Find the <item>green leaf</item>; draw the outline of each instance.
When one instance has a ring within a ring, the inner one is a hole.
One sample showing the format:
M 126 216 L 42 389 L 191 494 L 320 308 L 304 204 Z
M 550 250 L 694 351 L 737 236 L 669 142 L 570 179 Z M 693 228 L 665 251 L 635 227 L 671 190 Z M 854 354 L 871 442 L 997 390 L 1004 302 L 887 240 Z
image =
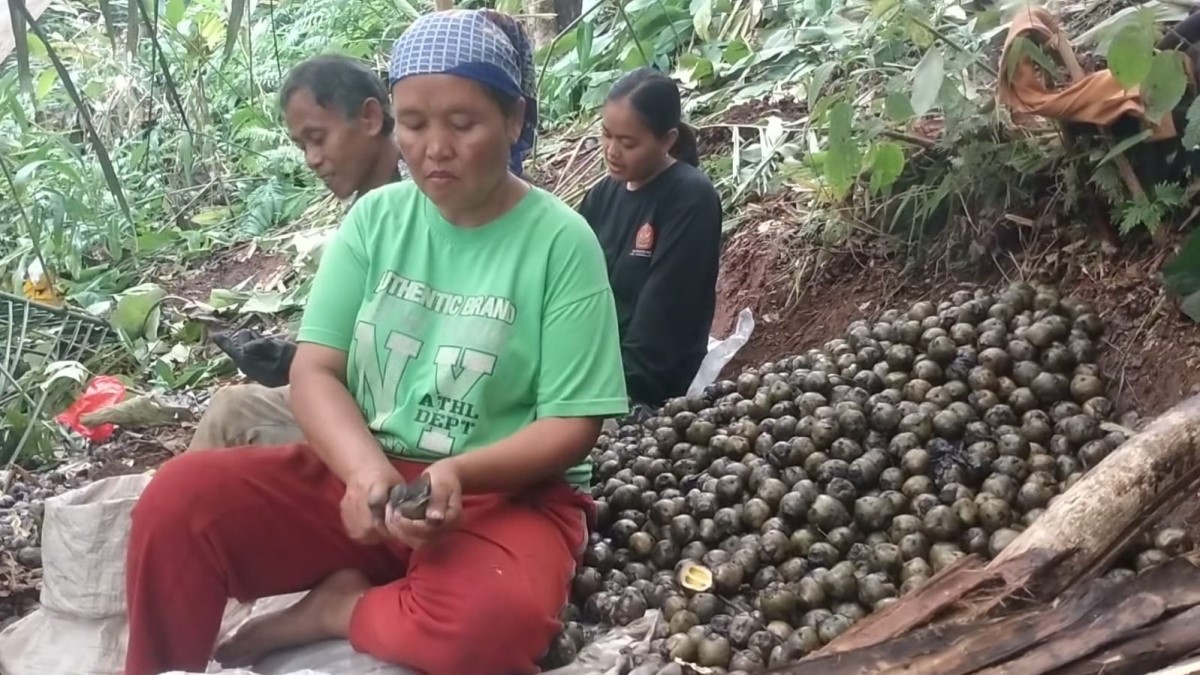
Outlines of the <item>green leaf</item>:
M 1022 36 L 1015 39 L 1009 51 L 1005 65 L 1006 80 L 1011 81 L 1023 59 L 1028 58 L 1032 60 L 1054 79 L 1059 79 L 1059 67 L 1045 52 L 1041 46 Z
M 1191 296 L 1200 293 L 1200 229 L 1196 229 L 1189 235 L 1177 254 L 1162 267 L 1163 285 L 1172 293 L 1181 297 Z M 1200 321 L 1200 317 L 1192 316 L 1194 320 Z
M 48 51 L 45 43 L 36 35 L 29 35 L 27 41 L 28 50 L 31 57 L 40 59 L 44 59 L 48 57 Z
M 153 367 L 154 372 L 162 381 L 167 388 L 172 389 L 175 387 L 175 376 L 172 364 L 163 358 L 155 359 Z
M 1150 72 L 1154 48 L 1152 34 L 1139 24 L 1130 24 L 1121 29 L 1114 38 L 1108 52 L 1108 66 L 1113 75 L 1121 85 L 1127 89 L 1134 87 L 1142 83 Z
M 40 385 L 43 390 L 48 390 L 56 384 L 64 381 L 72 385 L 81 385 L 85 383 L 90 375 L 86 367 L 76 361 L 55 361 L 46 365 L 44 372 L 45 379 Z
M 576 44 L 576 55 L 579 62 L 579 67 L 583 70 L 587 70 L 590 66 L 594 37 L 594 24 L 590 21 L 586 21 L 581 23 L 577 32 L 578 36 Z
M 675 74 L 684 86 L 690 88 L 698 88 L 710 84 L 715 75 L 715 69 L 712 61 L 689 52 L 681 55 Z
M 218 310 L 240 306 L 250 299 L 251 294 L 243 292 L 233 291 L 227 289 L 216 288 L 211 289 L 208 303 L 214 310 Z
M 693 0 L 690 7 L 695 31 L 702 41 L 706 42 L 711 39 L 710 30 L 713 18 L 713 13 L 712 0 Z
M 926 53 L 914 70 L 913 90 L 911 96 L 911 105 L 915 115 L 920 116 L 926 114 L 935 104 L 944 79 L 944 58 L 940 50 L 936 47 L 932 47 Z
M 1186 119 L 1187 123 L 1185 132 L 1182 139 L 1182 143 L 1186 149 L 1195 149 L 1200 147 L 1200 95 L 1190 104 L 1186 114 Z
M 889 118 L 896 122 L 906 122 L 915 116 L 915 112 L 910 101 L 909 96 L 900 91 L 892 91 L 887 94 L 884 103 L 885 111 Z
M 871 12 L 870 14 L 872 18 L 877 18 L 881 17 L 899 5 L 899 0 L 873 0 L 871 3 Z
M 899 177 L 903 170 L 905 162 L 903 149 L 897 143 L 883 143 L 874 147 L 871 152 L 868 161 L 871 171 L 870 189 L 874 192 L 878 193 L 890 187 Z
M 924 23 L 914 20 L 910 17 L 905 17 L 904 23 L 906 31 L 911 41 L 919 48 L 928 48 L 934 44 L 934 36 L 928 29 Z
M 1183 298 L 1180 303 L 1180 310 L 1195 322 L 1200 322 L 1200 293 L 1193 293 Z
M 164 249 L 176 243 L 180 239 L 179 232 L 173 229 L 167 229 L 148 232 L 138 236 L 139 251 L 149 252 Z
M 1154 56 L 1150 70 L 1142 84 L 1141 96 L 1146 108 L 1146 119 L 1157 125 L 1179 103 L 1187 89 L 1187 77 L 1182 60 L 1185 56 L 1180 52 L 1173 50 L 1161 51 Z
M 168 0 L 165 10 L 165 18 L 169 25 L 173 26 L 177 26 L 184 17 L 185 13 L 185 4 L 184 0 Z
M 816 107 L 816 103 L 819 98 L 822 91 L 829 80 L 834 70 L 838 64 L 834 61 L 829 61 L 821 65 L 814 69 L 812 78 L 807 91 L 808 106 L 810 110 Z
M 842 101 L 833 106 L 829 113 L 829 145 L 827 154 L 824 160 L 824 174 L 836 198 L 841 199 L 848 195 L 861 169 L 861 160 L 857 143 L 852 134 L 854 110 L 849 103 Z
M 126 334 L 131 340 L 145 337 L 154 338 L 149 329 L 158 322 L 159 304 L 167 294 L 158 284 L 148 283 L 131 288 L 120 296 L 110 320 L 114 327 Z
M 724 62 L 730 64 L 739 62 L 752 54 L 750 47 L 744 40 L 731 40 L 728 45 L 722 51 L 721 57 Z
M 35 95 L 38 100 L 44 99 L 52 90 L 58 79 L 57 73 L 52 69 L 45 69 L 38 75 L 35 86 Z
M 195 184 L 194 179 L 194 149 L 191 136 L 188 134 L 183 134 L 180 139 L 178 151 L 179 153 L 179 164 L 183 172 L 186 185 L 191 186 Z
M 263 292 L 252 294 L 250 298 L 246 301 L 240 309 L 240 313 L 247 313 L 256 312 L 272 314 L 279 312 L 285 305 L 284 301 L 285 297 L 283 293 L 275 292 Z
M 1097 165 L 1097 168 L 1103 166 L 1132 147 L 1150 138 L 1153 134 L 1153 130 L 1147 129 L 1123 140 L 1112 148 L 1100 161 Z

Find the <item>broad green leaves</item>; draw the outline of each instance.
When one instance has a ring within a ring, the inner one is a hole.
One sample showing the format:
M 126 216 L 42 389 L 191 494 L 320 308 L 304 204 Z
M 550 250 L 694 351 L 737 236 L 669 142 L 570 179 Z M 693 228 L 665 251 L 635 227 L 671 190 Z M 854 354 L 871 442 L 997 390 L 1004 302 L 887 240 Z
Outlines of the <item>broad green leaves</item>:
M 1186 129 L 1182 139 L 1183 146 L 1188 149 L 1195 149 L 1200 148 L 1200 96 L 1193 100 L 1188 109 L 1186 115 Z
M 159 306 L 167 293 L 158 285 L 150 283 L 129 289 L 119 298 L 110 321 L 117 328 L 130 338 L 135 340 L 140 338 L 155 339 L 161 316 Z
M 1114 38 L 1108 52 L 1108 66 L 1113 75 L 1123 87 L 1130 89 L 1142 83 L 1150 72 L 1153 59 L 1153 34 L 1140 24 L 1131 24 L 1122 28 Z
M 1181 309 L 1194 321 L 1200 322 L 1200 230 L 1193 232 L 1187 239 L 1176 256 L 1165 264 L 1162 271 L 1164 286 L 1180 299 Z
M 168 0 L 165 9 L 164 17 L 170 26 L 178 26 L 183 19 L 185 14 L 185 0 Z
M 888 93 L 884 102 L 884 107 L 886 115 L 894 122 L 906 122 L 916 115 L 909 97 L 902 92 L 893 90 Z
M 924 115 L 934 107 L 945 77 L 945 67 L 943 54 L 939 48 L 935 46 L 928 50 L 913 72 L 913 88 L 910 100 L 912 109 L 917 116 Z
M 868 156 L 867 163 L 871 170 L 870 188 L 873 193 L 880 193 L 892 186 L 900 176 L 903 171 L 905 163 L 903 149 L 897 143 L 883 143 L 873 147 Z
M 858 146 L 853 134 L 854 110 L 850 104 L 843 101 L 834 105 L 829 112 L 829 138 L 828 149 L 824 159 L 825 176 L 836 198 L 841 199 L 848 195 L 861 169 L 861 159 Z
M 1163 119 L 1181 100 L 1187 88 L 1187 76 L 1183 63 L 1184 54 L 1173 50 L 1160 52 L 1153 57 L 1151 67 L 1141 86 L 1142 99 L 1145 105 L 1147 119 L 1156 122 Z
M 697 35 L 704 41 L 708 41 L 712 38 L 710 30 L 713 19 L 713 0 L 693 0 L 691 4 L 691 11 L 693 18 L 693 25 Z
M 1152 24 L 1143 19 L 1122 27 L 1114 37 L 1108 51 L 1108 67 L 1117 81 L 1127 89 L 1138 89 L 1145 108 L 1145 118 L 1155 124 L 1162 121 L 1181 100 L 1186 91 L 1188 78 L 1183 61 L 1185 57 L 1182 52 L 1171 50 L 1155 52 L 1155 35 Z
M 1025 57 L 1030 59 L 1056 80 L 1059 76 L 1059 67 L 1046 53 L 1042 47 L 1026 37 L 1022 36 L 1015 39 L 1009 49 L 1005 65 L 1005 76 L 1008 80 L 1012 80 L 1021 62 Z

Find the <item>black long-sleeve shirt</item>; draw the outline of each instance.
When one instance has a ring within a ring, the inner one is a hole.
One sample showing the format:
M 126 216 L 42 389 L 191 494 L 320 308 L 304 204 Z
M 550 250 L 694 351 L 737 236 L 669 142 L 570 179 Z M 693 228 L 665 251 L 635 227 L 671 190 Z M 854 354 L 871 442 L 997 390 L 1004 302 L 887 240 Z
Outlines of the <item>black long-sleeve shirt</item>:
M 608 177 L 589 190 L 579 210 L 596 233 L 604 251 L 617 310 L 628 393 L 634 402 L 657 406 L 667 398 L 684 394 L 706 353 L 715 304 L 723 207 L 716 189 L 699 169 L 678 161 L 636 192 L 628 190 L 625 182 Z

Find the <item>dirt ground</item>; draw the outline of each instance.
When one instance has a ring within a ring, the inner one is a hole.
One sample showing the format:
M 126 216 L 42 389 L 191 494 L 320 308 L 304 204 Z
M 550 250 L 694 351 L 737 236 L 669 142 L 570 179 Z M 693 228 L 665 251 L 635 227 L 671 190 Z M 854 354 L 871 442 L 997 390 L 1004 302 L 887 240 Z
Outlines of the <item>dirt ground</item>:
M 262 250 L 255 244 L 237 246 L 217 251 L 199 266 L 188 269 L 175 265 L 161 267 L 154 276 L 170 294 L 197 301 L 206 302 L 212 289 L 232 289 L 244 283 L 246 289 L 274 285 L 282 281 L 289 271 L 286 256 L 280 253 Z

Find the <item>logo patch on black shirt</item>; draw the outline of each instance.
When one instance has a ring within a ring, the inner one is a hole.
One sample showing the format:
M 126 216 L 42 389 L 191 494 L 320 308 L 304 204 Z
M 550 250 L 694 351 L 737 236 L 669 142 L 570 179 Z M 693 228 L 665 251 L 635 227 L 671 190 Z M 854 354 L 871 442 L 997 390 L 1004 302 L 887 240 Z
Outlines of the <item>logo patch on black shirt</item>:
M 630 254 L 637 257 L 651 257 L 653 253 L 656 241 L 655 229 L 651 223 L 645 222 L 639 229 L 636 235 L 633 249 Z

